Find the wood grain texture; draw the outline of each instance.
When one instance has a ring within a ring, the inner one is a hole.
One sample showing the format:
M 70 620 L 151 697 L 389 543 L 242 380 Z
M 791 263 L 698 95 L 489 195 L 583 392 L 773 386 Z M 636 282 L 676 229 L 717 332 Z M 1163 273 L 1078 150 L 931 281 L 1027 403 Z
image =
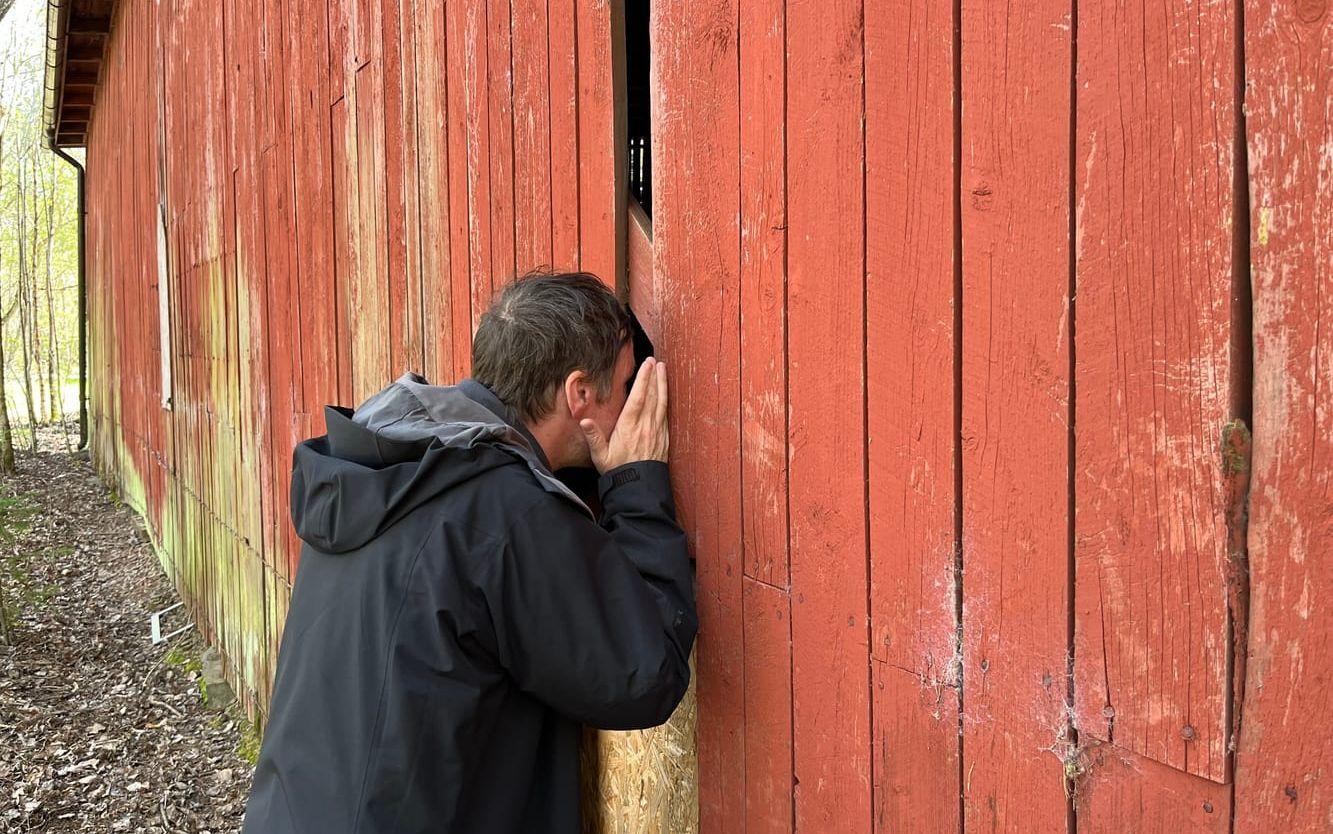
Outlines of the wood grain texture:
M 741 282 L 742 408 L 742 466 L 745 573 L 779 588 L 789 587 L 787 494 L 786 323 L 786 64 L 785 3 L 781 0 L 742 0 L 740 7 Z
M 994 830 L 1057 832 L 1067 826 L 1062 763 L 1071 741 L 1066 713 L 1069 558 L 1069 291 L 1070 5 L 1064 0 L 1044 0 L 1019 6 L 970 0 L 962 5 L 962 229 L 963 643 L 963 781 L 965 826 Z
M 472 144 L 468 138 L 468 103 L 474 99 L 469 80 L 471 72 L 466 38 L 470 32 L 464 3 L 452 2 L 445 5 L 444 16 L 446 79 L 448 142 L 448 187 L 450 266 L 448 285 L 451 311 L 453 358 L 451 381 L 467 376 L 471 366 L 471 346 L 473 327 L 471 278 L 473 234 Z
M 1119 746 L 1081 741 L 1080 772 L 1076 779 L 1077 789 L 1074 801 L 1078 816 L 1078 830 L 1087 834 L 1118 834 L 1128 829 L 1143 834 L 1178 834 L 1185 832 L 1204 834 L 1226 834 L 1230 830 L 1230 786 L 1182 771 L 1151 758 L 1127 751 Z
M 622 287 L 624 280 L 627 182 L 624 175 L 626 154 L 625 100 L 615 92 L 625 88 L 623 0 L 575 0 L 577 56 L 578 135 L 579 247 L 580 269 L 594 274 L 611 287 Z
M 548 44 L 550 151 L 552 242 L 552 265 L 555 269 L 574 270 L 579 268 L 580 228 L 578 114 L 578 90 L 576 32 L 577 25 L 576 0 L 547 0 Z
M 1190 773 L 1222 782 L 1226 765 L 1227 639 L 1225 497 L 1219 472 L 1221 428 L 1228 418 L 1230 328 L 1234 21 L 1228 1 L 1174 9 L 1166 17 L 1132 3 L 1113 2 L 1082 9 L 1079 16 L 1076 175 L 1077 310 L 1076 577 L 1075 708 L 1080 731 Z M 1123 63 L 1131 55 L 1137 78 L 1130 84 L 1108 69 Z M 1199 73 L 1215 81 L 1200 86 Z
M 515 268 L 515 217 L 516 213 L 514 183 L 515 154 L 514 133 L 514 97 L 510 0 L 487 0 L 487 19 L 485 48 L 488 52 L 487 74 L 489 159 L 490 171 L 490 226 L 491 248 L 490 287 L 479 312 L 484 312 L 491 300 L 502 288 L 513 280 Z
M 471 321 L 468 344 L 479 323 L 480 317 L 489 304 L 492 288 L 493 257 L 491 215 L 492 198 L 489 133 L 491 100 L 488 81 L 488 0 L 464 0 L 461 36 L 456 43 L 461 53 L 463 75 L 462 108 L 466 149 L 466 172 L 468 219 L 468 238 Z
M 548 39 L 547 0 L 512 0 L 513 129 L 515 246 L 516 250 L 515 273 L 521 275 L 539 267 L 549 266 L 552 261 L 551 105 L 548 66 L 550 59 Z
M 796 831 L 868 831 L 872 828 L 870 718 L 865 432 L 864 240 L 863 31 L 860 1 L 792 2 L 787 7 L 787 27 L 801 36 L 787 40 L 787 149 L 789 447 L 795 804 Z
M 1235 832 L 1326 832 L 1333 824 L 1333 712 L 1328 707 L 1333 681 L 1333 616 L 1324 601 L 1333 595 L 1333 511 L 1333 329 L 1322 320 L 1333 296 L 1333 129 L 1329 103 L 1333 100 L 1333 10 L 1321 2 L 1246 2 L 1245 9 L 1246 100 L 1250 180 L 1254 353 L 1254 437 L 1249 530 L 1250 594 L 1249 652 L 1237 760 Z
M 745 803 L 745 741 L 739 408 L 740 404 L 739 285 L 739 111 L 736 26 L 738 6 L 731 0 L 713 0 L 698 4 L 652 4 L 651 37 L 657 81 L 652 102 L 652 136 L 656 181 L 653 225 L 655 257 L 654 299 L 661 321 L 660 358 L 666 360 L 671 387 L 672 474 L 680 516 L 696 559 L 700 629 L 697 645 L 699 815 L 701 832 L 728 832 L 742 829 Z M 584 268 L 594 265 L 596 256 L 584 249 Z M 580 44 L 585 31 L 580 18 Z
M 744 670 L 745 800 L 743 826 L 747 834 L 778 834 L 794 831 L 793 806 L 792 750 L 791 605 L 789 593 L 747 576 L 743 583 L 744 633 Z
M 961 660 L 957 644 L 955 557 L 956 553 L 954 327 L 955 238 L 954 197 L 954 38 L 952 14 L 934 2 L 915 0 L 867 9 L 865 34 L 867 363 L 870 581 L 875 823 L 876 831 L 957 831 L 959 827 L 959 704 Z

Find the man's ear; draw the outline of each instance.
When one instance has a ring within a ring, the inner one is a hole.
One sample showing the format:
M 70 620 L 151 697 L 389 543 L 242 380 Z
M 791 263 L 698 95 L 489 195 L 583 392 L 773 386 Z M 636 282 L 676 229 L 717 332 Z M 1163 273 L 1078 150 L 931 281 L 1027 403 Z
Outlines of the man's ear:
M 567 376 L 564 382 L 563 388 L 565 399 L 571 415 L 576 422 L 583 418 L 589 406 L 593 404 L 596 392 L 587 373 L 580 369 L 576 369 Z

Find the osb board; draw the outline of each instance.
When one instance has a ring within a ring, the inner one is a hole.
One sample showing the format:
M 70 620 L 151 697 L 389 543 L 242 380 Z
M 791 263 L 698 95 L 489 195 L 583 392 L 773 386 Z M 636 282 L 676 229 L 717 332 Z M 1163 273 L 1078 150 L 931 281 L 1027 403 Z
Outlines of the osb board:
M 693 834 L 698 831 L 698 772 L 695 739 L 697 712 L 693 678 L 694 660 L 691 656 L 692 682 L 681 703 L 666 724 L 649 730 L 618 732 L 585 730 L 582 754 L 583 797 L 583 829 L 586 834 L 630 834 L 664 832 L 675 834 Z

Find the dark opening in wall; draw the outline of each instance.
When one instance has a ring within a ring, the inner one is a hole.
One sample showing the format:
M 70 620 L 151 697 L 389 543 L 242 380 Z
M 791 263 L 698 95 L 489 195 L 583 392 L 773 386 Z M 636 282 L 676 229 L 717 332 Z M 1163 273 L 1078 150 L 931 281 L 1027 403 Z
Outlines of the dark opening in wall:
M 639 202 L 647 215 L 651 218 L 652 186 L 651 141 L 650 38 L 649 34 L 650 0 L 625 0 L 626 64 L 627 88 L 627 149 L 629 193 Z

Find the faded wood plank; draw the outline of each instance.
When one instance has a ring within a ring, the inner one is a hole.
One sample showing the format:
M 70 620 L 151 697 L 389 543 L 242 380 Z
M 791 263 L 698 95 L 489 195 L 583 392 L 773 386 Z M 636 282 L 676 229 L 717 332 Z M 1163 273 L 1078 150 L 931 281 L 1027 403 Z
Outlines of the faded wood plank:
M 465 0 L 463 28 L 458 44 L 462 52 L 463 84 L 463 116 L 465 124 L 468 222 L 468 242 L 471 296 L 471 326 L 468 345 L 490 300 L 493 264 L 491 203 L 492 199 L 490 154 L 492 145 L 489 138 L 488 33 L 487 0 Z
M 578 126 L 578 92 L 575 0 L 547 0 L 548 46 L 551 199 L 552 239 L 552 267 L 561 270 L 575 270 L 579 268 L 579 226 L 580 220 Z
M 1219 443 L 1228 412 L 1230 330 L 1234 23 L 1230 3 L 1214 2 L 1201 9 L 1175 7 L 1164 15 L 1124 1 L 1079 8 L 1076 188 L 1077 210 L 1076 494 L 1075 715 L 1080 731 L 1182 770 L 1221 782 L 1225 778 L 1227 681 L 1226 538 Z M 1133 60 L 1135 81 L 1127 84 L 1108 68 Z
M 742 405 L 742 466 L 745 574 L 779 587 L 788 587 L 786 336 L 786 159 L 785 155 L 786 79 L 785 3 L 781 0 L 740 0 L 741 285 Z
M 480 312 L 489 306 L 491 298 L 513 279 L 515 264 L 514 128 L 513 121 L 512 19 L 510 0 L 488 0 L 486 48 L 488 52 L 487 76 L 490 191 L 489 219 L 491 242 L 490 285 Z
M 649 31 L 658 74 L 652 101 L 652 151 L 660 175 L 653 221 L 655 271 L 653 304 L 660 316 L 660 358 L 666 360 L 671 383 L 672 470 L 680 516 L 696 558 L 700 632 L 697 645 L 699 816 L 701 832 L 741 831 L 745 810 L 745 738 L 739 408 L 739 223 L 739 85 L 737 61 L 737 4 L 728 0 L 715 0 L 689 8 L 679 4 L 653 4 Z M 596 270 L 607 254 L 605 235 L 599 248 L 589 248 L 599 199 L 584 190 L 583 268 Z M 580 104 L 587 79 L 580 57 Z M 579 36 L 581 56 L 587 29 L 580 17 Z
M 993 2 L 968 2 L 962 6 L 962 279 L 962 405 L 964 622 L 963 627 L 963 781 L 965 826 L 1010 831 L 1062 831 L 1069 813 L 1063 790 L 1062 758 L 1070 741 L 1066 705 L 1069 598 L 1069 315 L 1070 4 L 1065 0 L 1042 0 L 1017 6 Z
M 447 113 L 446 111 L 448 163 L 449 246 L 450 251 L 448 292 L 450 296 L 453 347 L 452 382 L 462 378 L 469 372 L 471 359 L 472 315 L 470 272 L 471 268 L 471 223 L 470 146 L 467 134 L 467 102 L 470 89 L 467 82 L 466 16 L 463 4 L 455 2 L 445 5 L 444 14 Z
M 1140 834 L 1178 834 L 1185 832 L 1204 834 L 1225 834 L 1229 833 L 1231 799 L 1229 786 L 1182 771 L 1114 745 L 1093 743 L 1087 746 L 1081 739 L 1080 772 L 1076 778 L 1077 789 L 1074 800 L 1078 815 L 1078 830 L 1083 834 L 1120 834 L 1128 829 Z
M 579 269 L 597 275 L 605 284 L 621 288 L 624 280 L 626 217 L 626 102 L 616 91 L 625 89 L 623 4 L 617 0 L 576 0 L 577 52 L 577 170 L 579 194 Z M 691 10 L 691 17 L 709 14 L 706 9 Z
M 744 830 L 749 834 L 779 834 L 793 831 L 792 712 L 791 602 L 788 592 L 746 577 L 743 583 L 745 718 L 745 787 Z
M 1245 5 L 1246 102 L 1250 183 L 1254 353 L 1253 452 L 1249 526 L 1250 606 L 1248 662 L 1236 765 L 1235 832 L 1326 832 L 1333 823 L 1333 722 L 1328 693 L 1333 685 L 1333 613 L 1323 601 L 1333 597 L 1333 515 L 1330 511 L 1333 471 L 1333 329 L 1321 320 L 1333 297 L 1333 192 L 1329 181 L 1333 151 L 1333 73 L 1333 11 L 1320 2 L 1288 3 L 1252 0 Z
M 415 184 L 418 206 L 424 337 L 423 348 L 424 374 L 434 383 L 452 383 L 455 373 L 452 295 L 451 201 L 448 108 L 448 63 L 444 10 L 428 0 L 410 0 L 411 24 L 414 28 L 414 70 L 416 90 L 418 177 Z
M 866 544 L 864 257 L 863 9 L 860 0 L 793 2 L 787 8 L 787 26 L 794 34 L 787 46 L 787 150 L 789 447 L 795 795 L 796 830 L 866 832 L 872 828 L 872 786 Z
M 383 127 L 385 113 L 382 77 L 383 64 L 379 61 L 369 61 L 356 71 L 348 96 L 353 106 L 356 152 L 356 222 L 353 228 L 356 239 L 356 270 L 352 280 L 354 304 L 348 309 L 353 335 L 353 398 L 357 404 L 394 379 L 390 349 L 390 278 L 387 262 L 387 176 Z
M 956 832 L 959 828 L 959 707 L 961 659 L 957 642 L 955 500 L 955 303 L 956 223 L 954 215 L 954 19 L 947 9 L 927 0 L 905 0 L 877 7 L 865 16 L 867 363 L 870 575 L 875 830 Z
M 548 70 L 549 55 L 547 9 L 547 0 L 512 0 L 513 131 L 515 248 L 516 252 L 515 271 L 519 275 L 552 263 L 551 98 Z

